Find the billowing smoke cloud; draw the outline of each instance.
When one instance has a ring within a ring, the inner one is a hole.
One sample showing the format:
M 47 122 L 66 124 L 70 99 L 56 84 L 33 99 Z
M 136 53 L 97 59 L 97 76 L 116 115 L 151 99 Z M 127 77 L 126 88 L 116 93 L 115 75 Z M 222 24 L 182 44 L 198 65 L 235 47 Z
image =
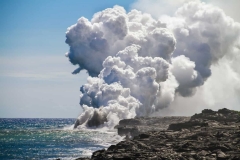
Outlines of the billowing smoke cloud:
M 82 70 L 87 70 L 90 76 L 86 84 L 81 87 L 80 104 L 83 108 L 84 112 L 78 117 L 78 123 L 84 126 L 97 126 L 103 123 L 103 126 L 114 127 L 120 119 L 128 118 L 132 118 L 136 116 L 150 116 L 157 113 L 172 107 L 175 103 L 178 97 L 184 97 L 195 96 L 200 88 L 212 74 L 211 69 L 212 66 L 218 64 L 220 60 L 226 57 L 231 57 L 239 55 L 239 45 L 240 25 L 224 14 L 222 10 L 206 4 L 198 2 L 190 2 L 177 10 L 174 17 L 165 16 L 158 20 L 152 18 L 150 14 L 143 13 L 134 9 L 127 14 L 123 7 L 118 6 L 96 13 L 91 20 L 81 17 L 76 24 L 68 28 L 66 35 L 66 43 L 70 45 L 70 50 L 66 55 L 72 64 L 80 66 L 72 74 L 76 74 Z

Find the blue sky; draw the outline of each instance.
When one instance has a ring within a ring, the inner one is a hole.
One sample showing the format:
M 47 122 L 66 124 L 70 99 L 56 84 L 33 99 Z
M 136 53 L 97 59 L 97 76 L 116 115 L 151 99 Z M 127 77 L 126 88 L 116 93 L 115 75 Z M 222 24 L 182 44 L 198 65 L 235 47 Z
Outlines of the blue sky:
M 65 33 L 68 27 L 76 23 L 77 19 L 83 16 L 90 19 L 94 13 L 117 4 L 124 6 L 128 11 L 129 5 L 134 1 L 124 0 L 113 1 L 107 0 L 103 1 L 93 0 L 92 1 L 74 0 L 69 1 L 67 0 L 40 0 L 36 1 L 28 0 L 0 0 L 0 18 L 1 22 L 0 29 L 0 107 L 0 118 L 13 117 L 67 117 L 77 117 L 81 111 L 79 104 L 79 87 L 86 82 L 87 75 L 84 71 L 77 75 L 70 74 L 76 67 L 70 64 L 64 55 L 68 51 L 69 47 L 65 42 Z
M 154 17 L 154 13 L 158 14 L 161 7 L 161 13 L 173 13 L 180 3 L 180 1 L 171 0 L 167 1 L 157 0 L 101 0 L 93 0 L 89 1 L 77 0 L 20 0 L 0 0 L 0 21 L 1 19 L 0 31 L 0 118 L 17 117 L 39 118 L 56 117 L 77 117 L 81 111 L 79 103 L 80 86 L 86 82 L 87 75 L 84 71 L 76 75 L 72 75 L 71 72 L 78 67 L 72 65 L 64 55 L 68 51 L 69 47 L 65 42 L 65 33 L 68 27 L 76 23 L 78 18 L 83 16 L 89 19 L 97 12 L 115 5 L 121 5 L 128 11 L 133 7 L 151 13 Z M 222 7 L 226 13 L 232 17 L 239 22 L 238 5 L 240 1 L 234 0 L 229 0 L 229 3 L 223 0 L 203 0 L 206 2 Z M 147 1 L 148 7 L 144 6 Z
M 50 52 L 55 55 L 65 51 L 68 47 L 64 44 L 66 28 L 75 23 L 76 23 L 77 19 L 83 16 L 87 18 L 91 18 L 94 13 L 102 10 L 108 7 L 111 7 L 117 4 L 121 5 L 128 9 L 128 5 L 133 1 L 123 0 L 125 1 L 99 1 L 95 0 L 89 1 L 71 0 L 73 1 L 61 0 L 50 0 L 52 1 L 42 0 L 35 1 L 27 0 L 1 0 L 0 3 L 1 8 L 0 11 L 1 27 L 0 25 L 1 32 L 1 36 L 0 40 L 1 44 L 1 56 L 6 55 L 6 56 L 15 55 L 18 51 L 18 55 L 29 55 L 49 54 Z

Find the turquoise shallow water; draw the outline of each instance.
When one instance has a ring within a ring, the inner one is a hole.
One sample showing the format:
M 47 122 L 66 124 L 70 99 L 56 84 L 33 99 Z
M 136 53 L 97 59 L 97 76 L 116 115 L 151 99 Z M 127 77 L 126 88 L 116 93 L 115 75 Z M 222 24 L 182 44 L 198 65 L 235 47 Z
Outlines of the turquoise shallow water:
M 106 141 L 113 138 L 114 134 L 105 133 L 93 130 L 72 130 L 70 126 L 74 124 L 75 119 L 0 119 L 0 159 L 53 159 L 57 158 L 66 159 L 73 159 L 79 157 L 86 156 L 90 156 L 91 152 L 104 148 L 111 144 Z

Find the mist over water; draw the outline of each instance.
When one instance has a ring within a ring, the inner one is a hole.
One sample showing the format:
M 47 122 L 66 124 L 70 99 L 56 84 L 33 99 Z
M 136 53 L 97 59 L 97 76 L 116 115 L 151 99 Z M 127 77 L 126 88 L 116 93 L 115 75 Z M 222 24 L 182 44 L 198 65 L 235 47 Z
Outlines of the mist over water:
M 209 108 L 216 109 L 224 107 L 232 109 L 239 109 L 240 85 L 240 50 L 240 24 L 229 17 L 219 8 L 198 1 L 196 2 L 190 2 L 177 9 L 174 16 L 162 16 L 158 19 L 153 18 L 150 14 L 139 11 L 134 9 L 127 13 L 123 7 L 119 6 L 115 6 L 94 14 L 91 20 L 82 17 L 78 19 L 77 23 L 68 28 L 66 34 L 66 42 L 70 48 L 66 55 L 72 64 L 79 67 L 71 73 L 76 74 L 83 70 L 87 70 L 89 76 L 87 82 L 80 89 L 80 104 L 83 108 L 83 112 L 78 118 L 78 123 L 80 128 L 92 127 L 97 126 L 104 128 L 113 128 L 121 119 L 132 118 L 137 116 L 178 115 L 190 115 L 205 108 Z

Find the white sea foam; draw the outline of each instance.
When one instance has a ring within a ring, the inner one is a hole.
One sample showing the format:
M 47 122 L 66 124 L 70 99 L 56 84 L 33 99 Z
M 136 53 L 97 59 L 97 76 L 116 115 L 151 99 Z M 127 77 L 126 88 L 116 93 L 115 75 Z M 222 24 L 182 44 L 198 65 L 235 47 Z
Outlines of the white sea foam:
M 73 130 L 74 128 L 74 124 L 72 125 L 65 126 L 64 125 L 63 130 Z

